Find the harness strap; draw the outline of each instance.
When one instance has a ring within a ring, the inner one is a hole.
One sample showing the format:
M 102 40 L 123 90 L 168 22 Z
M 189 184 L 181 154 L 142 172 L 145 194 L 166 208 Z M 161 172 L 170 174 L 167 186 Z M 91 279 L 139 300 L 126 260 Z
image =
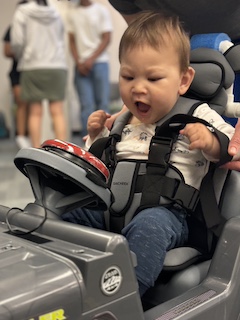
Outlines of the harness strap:
M 114 155 L 116 143 L 121 140 L 121 135 L 125 125 L 127 124 L 129 120 L 132 115 L 129 110 L 119 116 L 115 121 L 110 133 L 109 137 L 104 137 L 95 141 L 91 146 L 88 151 L 100 159 L 104 160 L 105 164 L 111 166 L 115 159 L 115 155 Z M 187 109 L 188 114 L 192 114 L 194 111 L 202 102 L 193 99 L 189 99 L 184 97 L 179 97 L 178 101 L 169 113 L 162 119 L 158 123 L 158 127 L 168 119 L 177 114 L 179 114 L 179 110 L 186 111 Z M 110 156 L 111 160 L 108 160 Z M 104 158 L 104 153 L 106 154 Z
M 147 207 L 149 207 L 149 203 L 152 206 L 165 205 L 169 205 L 169 199 L 171 203 L 176 203 L 185 208 L 193 212 L 199 200 L 199 191 L 196 189 L 186 184 L 182 181 L 178 179 L 170 178 L 166 176 L 161 176 L 154 174 L 149 174 L 149 171 L 147 174 L 142 192 L 141 203 L 138 212 Z M 167 199 L 165 202 L 160 199 L 163 197 Z
M 202 181 L 201 187 L 200 200 L 203 215 L 206 225 L 207 229 L 213 231 L 214 234 L 218 237 L 220 234 L 224 224 L 226 220 L 223 217 L 220 213 L 220 212 L 216 199 L 216 197 L 213 185 L 213 177 L 216 167 L 214 163 L 211 163 L 210 167 L 208 172 Z
M 179 109 L 179 105 L 176 105 L 170 116 L 161 120 L 156 129 L 155 136 L 152 137 L 149 149 L 149 157 L 146 166 L 146 174 L 141 176 L 137 176 L 135 187 L 130 187 L 131 201 L 134 201 L 133 195 L 137 187 L 138 192 L 142 192 L 140 207 L 136 211 L 136 213 L 146 207 L 162 204 L 162 199 L 167 200 L 166 203 L 176 203 L 193 212 L 200 198 L 203 214 L 207 227 L 218 234 L 224 222 L 220 215 L 215 195 L 212 178 L 215 170 L 217 167 L 231 160 L 227 152 L 229 139 L 226 136 L 217 130 L 206 121 L 192 116 L 191 115 L 201 102 L 195 100 L 193 105 L 192 100 L 181 97 L 180 105 L 184 106 L 183 112 L 188 109 L 188 114 L 176 114 Z M 220 161 L 216 164 L 211 164 L 208 174 L 204 178 L 202 182 L 200 196 L 198 190 L 186 184 L 181 173 L 169 163 L 172 147 L 177 138 L 180 129 L 184 127 L 187 123 L 194 123 L 199 122 L 211 128 L 218 138 L 221 145 L 221 152 Z M 105 150 L 105 162 L 107 166 L 114 169 L 116 164 L 116 144 L 121 138 L 121 133 L 131 114 L 128 112 L 124 115 L 122 115 L 113 128 L 109 137 L 98 140 L 92 146 L 89 151 L 101 159 Z M 112 210 L 117 204 L 110 209 L 110 229 L 114 231 L 119 232 L 125 224 L 124 216 L 126 212 L 125 208 L 119 211 Z M 177 173 L 179 179 L 171 176 L 165 175 L 169 168 L 173 168 Z M 129 209 L 129 201 L 125 207 Z
M 182 180 L 169 177 L 165 175 L 169 168 L 170 167 L 174 168 L 169 164 L 169 160 L 171 153 L 173 144 L 176 140 L 180 129 L 188 123 L 194 123 L 199 122 L 209 127 L 212 127 L 214 133 L 219 139 L 221 147 L 221 153 L 219 162 L 216 164 L 211 164 L 210 169 L 201 187 L 200 198 L 204 215 L 208 229 L 222 224 L 222 219 L 218 207 L 213 187 L 212 178 L 215 168 L 231 160 L 231 156 L 229 156 L 227 150 L 229 141 L 228 137 L 213 127 L 207 121 L 188 115 L 180 114 L 172 117 L 159 127 L 156 128 L 156 133 L 151 141 L 149 151 L 149 157 L 147 163 L 147 171 L 142 192 L 141 203 L 138 212 L 149 205 L 149 199 L 151 199 L 151 204 L 156 206 L 163 202 L 161 200 L 162 197 L 166 198 L 190 211 L 194 211 L 199 200 L 199 191 L 193 187 L 186 184 L 182 175 Z M 213 213 L 209 219 L 209 202 L 210 204 L 210 209 Z M 208 188 L 210 190 L 211 196 L 209 195 Z M 181 177 L 181 173 L 178 173 Z
M 185 184 L 182 174 L 175 168 L 171 166 L 174 170 L 178 172 L 178 179 L 166 176 L 166 174 L 170 166 L 169 161 L 173 145 L 176 141 L 179 134 L 179 130 L 184 127 L 188 123 L 194 123 L 199 122 L 209 126 L 209 123 L 201 119 L 185 114 L 176 114 L 156 128 L 155 136 L 151 140 L 149 150 L 149 155 L 147 163 L 147 171 L 143 188 L 141 202 L 138 212 L 149 205 L 149 199 L 151 199 L 151 205 L 156 206 L 163 203 L 162 197 L 166 198 L 172 202 L 180 205 L 190 211 L 194 211 L 199 200 L 199 191 L 190 185 Z
M 200 201 L 205 222 L 208 229 L 212 231 L 218 238 L 220 234 L 226 221 L 221 214 L 219 209 L 217 200 L 216 199 L 216 195 L 214 190 L 213 179 L 214 173 L 217 168 L 228 162 L 232 160 L 232 156 L 228 155 L 228 147 L 229 141 L 228 137 L 221 132 L 214 128 L 214 132 L 218 138 L 220 142 L 221 150 L 220 159 L 218 163 L 211 163 L 208 172 L 205 176 L 202 182 L 200 190 L 201 190 L 200 197 Z
M 121 139 L 121 134 L 123 130 L 124 127 L 132 115 L 130 112 L 126 112 L 120 116 L 115 122 L 110 134 L 108 137 L 104 137 L 95 141 L 91 146 L 89 149 L 89 153 L 90 152 L 98 158 L 103 160 L 110 171 L 112 174 L 116 166 L 117 161 L 116 158 L 116 145 Z
M 229 138 L 224 134 L 220 131 L 213 127 L 214 133 L 217 137 L 220 143 L 220 158 L 219 162 L 215 163 L 215 166 L 216 168 L 219 167 L 232 160 L 232 157 L 228 152 Z
M 103 138 L 96 140 L 91 146 L 88 151 L 97 157 L 97 158 L 102 159 L 103 153 L 107 147 L 108 147 L 110 142 L 110 138 L 108 137 L 103 137 Z

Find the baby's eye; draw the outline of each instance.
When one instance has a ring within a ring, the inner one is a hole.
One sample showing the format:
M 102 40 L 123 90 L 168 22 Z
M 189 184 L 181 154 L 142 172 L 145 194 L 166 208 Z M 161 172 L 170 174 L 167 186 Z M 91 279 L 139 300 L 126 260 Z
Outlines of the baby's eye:
M 161 80 L 161 78 L 159 77 L 152 77 L 147 79 L 149 80 L 147 81 L 154 82 Z
M 133 77 L 125 75 L 122 75 L 122 78 L 125 80 L 130 81 L 134 79 Z

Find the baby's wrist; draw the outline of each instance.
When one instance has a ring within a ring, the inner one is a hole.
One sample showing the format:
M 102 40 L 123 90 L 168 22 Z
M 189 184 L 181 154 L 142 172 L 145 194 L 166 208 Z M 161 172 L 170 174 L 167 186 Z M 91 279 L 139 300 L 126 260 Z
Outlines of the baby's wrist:
M 95 140 L 95 139 L 99 134 L 102 130 L 101 128 L 101 130 L 97 130 L 96 132 L 96 130 L 92 131 L 88 131 L 88 135 L 89 137 L 92 141 Z

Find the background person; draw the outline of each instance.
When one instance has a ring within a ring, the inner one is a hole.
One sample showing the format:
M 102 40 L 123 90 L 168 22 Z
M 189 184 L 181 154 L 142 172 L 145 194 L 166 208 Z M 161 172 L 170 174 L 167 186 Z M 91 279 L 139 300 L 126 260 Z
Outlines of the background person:
M 7 57 L 12 59 L 12 65 L 9 74 L 10 81 L 14 98 L 16 105 L 16 141 L 17 145 L 20 149 L 25 148 L 32 146 L 27 135 L 27 122 L 28 108 L 28 104 L 21 99 L 20 92 L 20 74 L 17 68 L 17 61 L 14 56 L 10 43 L 10 26 L 6 32 L 3 38 L 4 46 L 4 55 Z M 27 1 L 19 1 L 18 5 L 22 4 L 27 3 Z
M 18 69 L 21 73 L 20 81 L 21 87 L 21 96 L 24 101 L 28 102 L 30 106 L 29 110 L 28 129 L 31 141 L 33 147 L 40 147 L 41 143 L 41 128 L 43 111 L 42 100 L 47 99 L 49 103 L 50 112 L 52 120 L 55 138 L 63 140 L 67 139 L 67 126 L 63 108 L 63 103 L 65 96 L 67 73 L 67 68 L 64 44 L 64 28 L 62 20 L 56 9 L 48 4 L 46 0 L 35 0 L 18 7 L 14 16 L 11 29 L 11 45 L 15 54 L 18 59 Z
M 79 4 L 68 12 L 68 27 L 70 48 L 75 64 L 75 71 L 74 82 L 81 106 L 81 119 L 82 129 L 81 136 L 84 137 L 87 133 L 87 119 L 92 112 L 99 109 L 109 112 L 110 87 L 109 72 L 109 55 L 107 50 L 110 42 L 112 30 L 112 23 L 109 11 L 104 5 L 88 0 L 81 0 Z

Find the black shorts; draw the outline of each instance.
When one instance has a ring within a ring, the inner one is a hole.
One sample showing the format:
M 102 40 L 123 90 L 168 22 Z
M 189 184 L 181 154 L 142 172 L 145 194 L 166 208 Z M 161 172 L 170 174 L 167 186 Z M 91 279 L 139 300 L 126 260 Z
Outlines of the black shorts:
M 9 72 L 10 83 L 11 81 L 11 86 L 13 87 L 20 84 L 20 72 L 19 72 L 16 70 L 11 70 L 10 74 Z

